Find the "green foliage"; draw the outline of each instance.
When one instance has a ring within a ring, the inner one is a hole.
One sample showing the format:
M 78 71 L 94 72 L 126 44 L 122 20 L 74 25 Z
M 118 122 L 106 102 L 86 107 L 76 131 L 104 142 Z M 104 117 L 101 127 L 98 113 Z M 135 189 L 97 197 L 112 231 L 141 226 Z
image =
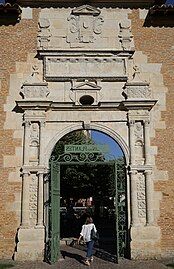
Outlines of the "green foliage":
M 89 144 L 93 144 L 93 142 L 87 134 L 84 133 L 87 131 L 82 131 L 80 130 L 75 132 L 69 133 L 69 134 L 65 136 L 61 139 L 59 141 L 55 146 L 54 151 L 53 149 L 52 156 L 55 156 L 53 157 L 58 158 L 58 156 L 64 153 L 64 145 L 73 144 L 83 144 L 87 143 Z
M 83 165 L 79 164 L 76 165 L 68 163 L 67 165 L 61 165 L 61 196 L 65 198 L 73 197 L 78 199 L 79 198 L 86 198 L 90 196 L 101 197 L 113 197 L 115 194 L 115 169 L 114 165 L 107 165 L 107 163 L 103 163 L 103 165 L 99 164 L 88 164 L 83 163 Z M 57 158 L 60 155 L 64 153 L 64 145 L 71 144 L 94 144 L 94 143 L 88 134 L 83 131 L 77 131 L 69 134 L 62 138 L 56 145 L 52 154 Z M 124 168 L 125 164 L 123 158 L 117 159 L 118 181 L 118 184 L 124 184 L 121 179 L 124 178 L 124 172 L 125 174 Z

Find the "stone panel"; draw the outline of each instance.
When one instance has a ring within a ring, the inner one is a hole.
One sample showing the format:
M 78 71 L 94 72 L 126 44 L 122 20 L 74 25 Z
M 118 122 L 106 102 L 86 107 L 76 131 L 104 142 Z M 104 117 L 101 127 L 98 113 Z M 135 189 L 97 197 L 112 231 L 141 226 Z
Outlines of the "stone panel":
M 87 57 L 59 57 L 61 58 L 55 57 L 46 57 L 45 66 L 45 77 L 47 80 L 62 81 L 69 80 L 75 78 L 100 78 L 103 80 L 117 80 L 121 79 L 126 80 L 125 60 L 114 57 L 93 57 Z

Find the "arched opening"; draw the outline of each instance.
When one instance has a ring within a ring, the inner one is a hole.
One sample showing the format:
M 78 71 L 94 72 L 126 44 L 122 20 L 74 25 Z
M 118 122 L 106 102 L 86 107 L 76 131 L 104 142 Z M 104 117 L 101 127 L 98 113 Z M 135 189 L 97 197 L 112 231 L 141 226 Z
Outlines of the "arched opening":
M 114 261 L 118 261 L 118 256 L 127 257 L 129 252 L 127 198 L 127 184 L 125 166 L 125 158 L 122 150 L 116 141 L 104 133 L 94 130 L 81 130 L 74 131 L 62 137 L 56 144 L 53 150 L 51 158 L 56 160 L 54 162 L 55 166 L 50 169 L 51 173 L 50 180 L 50 189 L 51 211 L 49 214 L 50 227 L 48 233 L 53 234 L 54 225 L 57 225 L 58 240 L 60 240 L 55 247 L 59 248 L 59 242 L 64 243 L 64 242 L 72 244 L 79 235 L 83 224 L 84 224 L 87 216 L 92 216 L 96 225 L 100 236 L 99 241 L 95 248 L 95 254 L 107 260 Z M 58 195 L 57 202 L 54 202 L 53 192 L 57 191 Z M 85 248 L 82 243 L 81 248 Z

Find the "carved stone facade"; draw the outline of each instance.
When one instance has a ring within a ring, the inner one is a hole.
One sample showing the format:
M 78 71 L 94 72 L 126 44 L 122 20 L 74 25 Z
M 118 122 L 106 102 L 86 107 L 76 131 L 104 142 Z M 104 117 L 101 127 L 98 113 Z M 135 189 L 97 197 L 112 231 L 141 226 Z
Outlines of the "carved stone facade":
M 22 210 L 20 213 L 21 222 L 18 233 L 18 245 L 15 255 L 16 259 L 42 259 L 45 246 L 45 225 L 44 204 L 45 199 L 44 186 L 44 178 L 48 172 L 50 155 L 55 145 L 64 135 L 76 130 L 93 129 L 106 133 L 119 144 L 125 156 L 127 172 L 128 215 L 131 238 L 131 254 L 133 258 L 141 257 L 141 258 L 165 256 L 161 246 L 161 228 L 158 222 L 160 211 L 160 191 L 155 191 L 154 184 L 159 172 L 155 160 L 157 149 L 152 145 L 152 140 L 158 127 L 161 123 L 161 111 L 165 109 L 165 102 L 166 88 L 163 83 L 160 64 L 148 62 L 146 56 L 134 48 L 135 41 L 132 32 L 132 24 L 130 18 L 132 11 L 128 9 L 110 8 L 98 8 L 88 5 L 83 5 L 75 8 L 43 8 L 39 9 L 37 40 L 37 51 L 29 54 L 26 62 L 16 62 L 16 70 L 11 77 L 5 126 L 14 131 L 14 136 L 20 138 L 23 143 L 19 150 L 22 158 L 18 158 L 19 162 L 18 166 L 14 166 L 17 172 L 17 180 L 21 183 L 20 171 L 22 178 L 22 193 L 21 198 Z M 140 244 L 143 249 L 144 255 L 139 252 Z M 13 177 L 12 171 L 9 178 Z M 21 211 L 21 206 L 16 210 Z M 50 229 L 46 226 L 46 232 Z M 30 234 L 30 242 L 27 241 Z M 154 250 L 157 245 L 156 252 Z
M 104 20 L 102 16 L 99 16 L 101 12 L 101 11 L 96 8 L 93 7 L 88 5 L 84 5 L 84 6 L 79 7 L 72 10 L 71 14 L 67 19 L 69 23 L 69 32 L 66 39 L 67 43 L 70 43 L 70 47 L 76 46 L 76 44 L 81 43 L 93 43 L 95 39 L 95 35 L 99 35 L 102 31 L 102 27 Z

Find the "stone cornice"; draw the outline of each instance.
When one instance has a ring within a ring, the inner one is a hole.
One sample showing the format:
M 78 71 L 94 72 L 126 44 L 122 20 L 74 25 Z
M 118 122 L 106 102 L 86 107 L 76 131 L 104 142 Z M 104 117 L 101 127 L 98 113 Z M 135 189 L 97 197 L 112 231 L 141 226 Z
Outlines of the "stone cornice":
M 125 109 L 130 110 L 151 110 L 155 104 L 156 104 L 157 100 L 140 100 L 136 99 L 138 100 L 127 100 L 122 102 L 123 105 Z
M 25 101 L 23 100 L 19 100 L 21 101 L 16 101 L 17 107 L 18 109 L 22 109 L 23 112 L 27 110 L 42 111 L 46 111 L 50 110 L 54 111 L 71 110 L 105 110 L 109 109 L 114 110 L 123 110 L 127 111 L 132 110 L 151 110 L 155 104 L 156 104 L 157 100 L 131 100 L 121 101 L 123 100 L 117 101 L 100 102 L 96 105 L 83 106 L 81 105 L 75 105 L 75 102 L 56 102 L 47 100 L 45 101 L 41 101 L 29 100 Z
M 21 101 L 16 101 L 17 106 L 16 110 L 18 108 L 22 109 L 23 112 L 27 110 L 40 111 L 46 111 L 50 110 L 54 111 L 67 110 L 97 110 L 113 109 L 115 110 L 116 109 L 120 110 L 122 101 L 108 102 L 99 102 L 99 104 L 97 105 L 84 106 L 80 105 L 75 105 L 75 103 L 73 102 L 63 102 L 45 101 L 41 101 L 29 100 L 25 101 L 23 100 L 19 100 Z

